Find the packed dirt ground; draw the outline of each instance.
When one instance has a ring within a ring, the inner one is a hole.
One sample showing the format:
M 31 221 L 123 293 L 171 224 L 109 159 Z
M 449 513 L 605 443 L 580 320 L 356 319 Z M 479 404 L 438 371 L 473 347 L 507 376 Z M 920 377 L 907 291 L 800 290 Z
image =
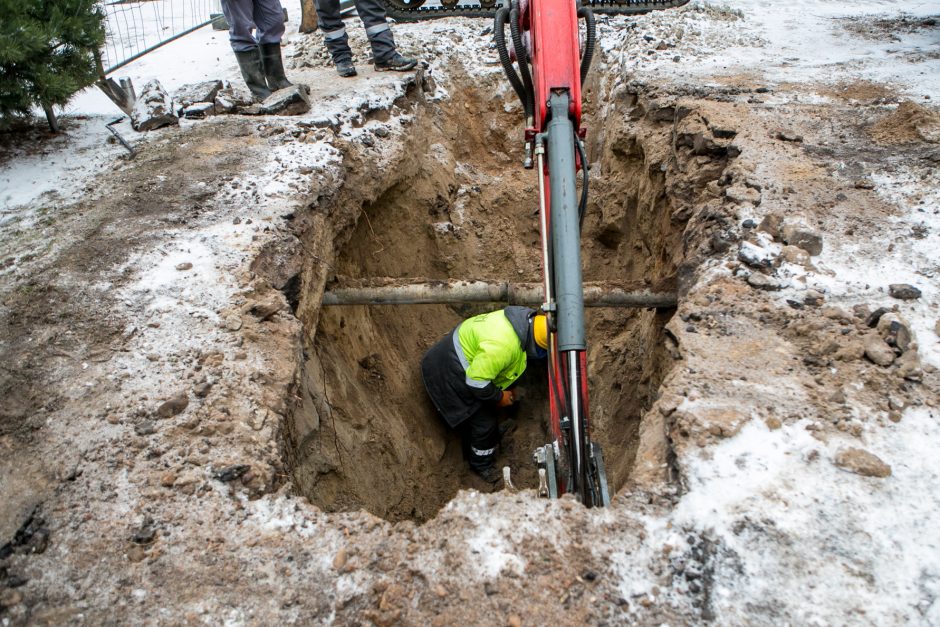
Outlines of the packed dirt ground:
M 512 467 L 518 491 L 494 491 L 465 471 L 457 438 L 445 429 L 426 400 L 417 369 L 422 352 L 476 307 L 320 307 L 323 292 L 339 282 L 386 278 L 540 280 L 535 179 L 522 166 L 521 111 L 499 68 L 486 22 L 456 19 L 394 27 L 402 48 L 428 62 L 414 74 L 334 81 L 317 35 L 296 35 L 290 48 L 291 78 L 314 85 L 311 113 L 296 117 L 221 116 L 138 137 L 133 161 L 109 145 L 107 165 L 88 180 L 4 209 L 0 237 L 0 498 L 0 624 L 275 624 L 631 624 L 940 623 L 940 554 L 932 538 L 938 514 L 931 450 L 940 440 L 937 416 L 940 113 L 930 84 L 918 94 L 869 56 L 869 67 L 820 54 L 808 70 L 781 50 L 777 64 L 740 63 L 741 49 L 774 55 L 772 36 L 751 12 L 698 2 L 687 9 L 601 23 L 600 53 L 585 92 L 591 195 L 583 232 L 585 278 L 676 290 L 680 306 L 670 310 L 594 310 L 589 316 L 592 417 L 617 494 L 610 509 L 587 510 L 570 498 L 546 501 L 535 497 L 531 449 L 545 442 L 543 374 L 536 369 L 522 382 L 527 392 L 499 459 Z M 850 14 L 825 25 L 856 46 L 887 41 L 897 64 L 936 69 L 937 45 L 913 51 L 912 37 L 938 38 L 936 18 L 893 14 L 885 4 L 881 15 Z M 34 151 L 35 137 L 19 137 L 0 156 L 4 168 Z M 48 138 L 48 151 L 68 149 Z

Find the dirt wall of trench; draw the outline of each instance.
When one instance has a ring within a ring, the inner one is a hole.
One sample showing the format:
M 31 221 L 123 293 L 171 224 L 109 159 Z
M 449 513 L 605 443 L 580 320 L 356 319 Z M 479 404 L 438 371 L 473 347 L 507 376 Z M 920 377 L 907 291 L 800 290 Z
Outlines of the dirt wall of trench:
M 395 160 L 379 162 L 360 146 L 346 146 L 346 184 L 334 198 L 322 199 L 308 218 L 301 272 L 296 283 L 296 313 L 305 326 L 304 363 L 289 428 L 288 454 L 296 489 L 328 511 L 365 509 L 388 519 L 430 519 L 461 487 L 491 489 L 466 470 L 458 437 L 443 425 L 426 397 L 418 370 L 423 352 L 463 318 L 496 306 L 319 307 L 322 292 L 335 280 L 382 278 L 541 280 L 535 174 L 522 168 L 521 133 L 497 92 L 492 86 L 462 82 L 462 102 L 428 102 L 420 83 L 401 105 L 413 114 L 404 149 Z M 597 131 L 589 150 L 592 173 L 590 200 L 582 238 L 585 280 L 640 284 L 674 290 L 684 257 L 683 227 L 701 188 L 721 174 L 729 159 L 723 147 L 693 154 L 691 145 L 679 155 L 676 128 L 653 116 L 631 118 L 616 111 L 631 97 L 622 86 L 590 85 L 589 92 L 600 105 L 588 111 L 584 122 Z M 640 425 L 675 357 L 664 329 L 672 311 L 598 309 L 587 312 L 593 436 L 604 446 L 611 486 L 616 491 L 628 481 L 640 441 Z M 533 448 L 548 442 L 544 367 L 536 365 L 519 381 L 526 398 L 511 414 L 519 427 L 504 441 L 498 463 L 511 466 L 518 487 L 534 488 L 538 480 L 531 459 Z M 685 126 L 701 123 L 687 110 Z

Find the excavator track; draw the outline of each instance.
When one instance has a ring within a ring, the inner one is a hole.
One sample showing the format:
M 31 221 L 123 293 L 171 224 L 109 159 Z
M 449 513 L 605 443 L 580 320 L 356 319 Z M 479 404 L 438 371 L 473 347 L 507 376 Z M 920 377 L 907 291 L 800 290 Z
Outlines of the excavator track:
M 450 17 L 493 18 L 498 7 L 496 0 L 484 0 L 470 4 L 462 3 L 458 0 L 380 0 L 385 7 L 388 15 L 400 22 L 411 22 Z M 653 11 L 680 7 L 687 4 L 689 0 L 586 0 L 580 4 L 590 7 L 595 14 L 610 15 L 633 15 L 647 13 Z M 435 6 L 424 6 L 432 3 Z M 455 3 L 451 6 L 447 6 L 451 2 Z

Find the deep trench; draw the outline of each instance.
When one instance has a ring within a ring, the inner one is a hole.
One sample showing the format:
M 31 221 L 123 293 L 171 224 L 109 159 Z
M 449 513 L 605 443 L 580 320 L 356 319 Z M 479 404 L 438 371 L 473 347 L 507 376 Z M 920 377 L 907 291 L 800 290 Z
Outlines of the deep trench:
M 424 391 L 419 366 L 424 351 L 467 316 L 502 306 L 362 306 L 322 307 L 307 351 L 300 391 L 305 399 L 290 418 L 290 459 L 295 488 L 325 511 L 367 510 L 388 520 L 428 520 L 462 488 L 491 489 L 466 469 L 458 437 L 437 416 Z M 522 168 L 520 132 L 512 115 L 469 83 L 463 87 L 466 105 L 425 103 L 429 114 L 410 131 L 423 134 L 412 172 L 359 209 L 357 222 L 338 241 L 330 280 L 385 277 L 442 279 L 459 278 L 540 281 L 540 266 L 535 173 Z M 670 133 L 638 133 L 624 115 L 611 121 L 607 112 L 585 120 L 594 137 L 588 148 L 592 172 L 591 194 L 582 239 L 584 277 L 587 281 L 644 282 L 672 286 L 681 257 L 681 224 L 673 219 L 677 203 L 669 194 L 664 168 L 651 166 L 648 152 L 668 153 L 671 149 L 648 142 L 664 142 Z M 614 493 L 628 482 L 637 447 L 639 424 L 674 360 L 665 347 L 664 327 L 675 310 L 591 309 L 587 312 L 592 437 L 604 446 L 610 490 Z M 538 480 L 532 450 L 549 441 L 545 365 L 533 365 L 520 380 L 524 400 L 504 417 L 514 417 L 518 428 L 503 441 L 497 464 L 510 466 L 517 488 L 535 488 Z

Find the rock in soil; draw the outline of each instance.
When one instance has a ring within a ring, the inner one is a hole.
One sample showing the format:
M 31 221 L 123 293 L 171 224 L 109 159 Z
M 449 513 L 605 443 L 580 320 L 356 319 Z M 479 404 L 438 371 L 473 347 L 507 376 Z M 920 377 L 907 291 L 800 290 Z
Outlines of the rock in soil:
M 168 418 L 179 414 L 188 407 L 189 400 L 185 391 L 183 391 L 178 393 L 160 405 L 157 410 L 157 415 L 162 418 Z
M 245 464 L 238 464 L 223 468 L 213 474 L 218 481 L 227 482 L 233 481 L 243 476 L 250 468 L 250 466 Z
M 165 126 L 176 125 L 180 122 L 174 110 L 172 98 L 157 80 L 152 80 L 145 85 L 131 113 L 131 122 L 134 129 L 140 132 L 152 130 Z
M 196 385 L 193 391 L 194 395 L 200 398 L 205 398 L 210 392 L 212 388 L 212 384 L 207 382 Z
M 185 85 L 175 92 L 175 99 L 181 107 L 185 108 L 198 103 L 212 103 L 223 86 L 222 80 L 211 80 Z
M 877 365 L 885 367 L 890 366 L 894 361 L 896 357 L 894 349 L 885 342 L 880 336 L 874 335 L 870 335 L 865 339 L 864 346 L 865 356 L 871 361 Z
M 768 234 L 776 240 L 780 240 L 780 230 L 783 223 L 783 216 L 775 212 L 771 212 L 764 217 L 758 227 L 759 230 Z
M 788 129 L 784 129 L 777 131 L 776 136 L 775 134 L 776 139 L 787 142 L 802 143 L 803 141 L 803 136 L 794 132 L 794 131 Z
M 909 284 L 889 284 L 889 293 L 892 297 L 903 300 L 914 300 L 921 297 L 921 290 L 916 287 Z
M 137 435 L 142 436 L 149 435 L 155 433 L 156 429 L 154 423 L 149 420 L 143 420 L 135 425 L 134 430 Z
M 346 565 L 348 558 L 348 554 L 345 547 L 341 547 L 336 553 L 332 562 L 332 565 L 335 570 L 340 570 Z
M 850 472 L 864 476 L 882 478 L 889 477 L 892 473 L 891 467 L 883 462 L 880 458 L 869 452 L 862 449 L 852 447 L 838 451 L 835 457 L 834 462 L 836 466 Z
M 203 119 L 216 113 L 214 102 L 199 102 L 191 105 L 182 110 L 182 117 L 188 119 Z
M 770 291 L 774 291 L 782 289 L 784 286 L 780 280 L 767 276 L 758 272 L 754 272 L 748 276 L 747 283 L 752 287 L 756 289 Z
M 754 267 L 764 268 L 771 267 L 773 263 L 774 255 L 771 251 L 750 242 L 742 241 L 739 248 L 738 258 L 747 265 Z
M 881 317 L 877 325 L 877 329 L 882 338 L 886 341 L 888 345 L 895 347 L 902 352 L 907 351 L 913 339 L 911 330 L 907 321 L 895 313 L 889 312 Z
M 879 307 L 874 311 L 868 314 L 865 318 L 865 325 L 871 328 L 875 328 L 878 324 L 882 316 L 891 311 L 890 309 L 883 307 Z
M 919 382 L 923 380 L 923 371 L 919 356 L 915 350 L 909 350 L 902 355 L 898 360 L 898 374 L 903 378 L 910 381 Z
M 294 85 L 275 92 L 261 103 L 260 113 L 264 115 L 297 115 L 305 113 L 310 110 L 310 103 L 305 86 L 301 85 Z
M 823 246 L 822 234 L 802 223 L 784 223 L 781 235 L 783 242 L 789 245 L 795 246 L 804 250 L 813 256 L 818 255 L 822 252 Z

